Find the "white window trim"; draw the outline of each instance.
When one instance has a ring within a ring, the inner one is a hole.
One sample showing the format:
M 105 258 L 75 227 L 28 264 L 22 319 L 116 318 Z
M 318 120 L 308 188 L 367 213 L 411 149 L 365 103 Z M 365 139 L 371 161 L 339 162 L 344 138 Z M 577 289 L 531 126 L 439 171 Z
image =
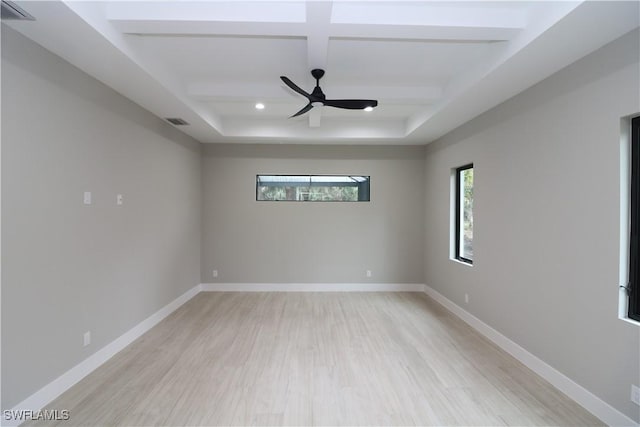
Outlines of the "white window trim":
M 619 319 L 640 327 L 640 322 L 628 317 L 628 296 L 625 289 L 621 286 L 626 286 L 628 282 L 629 268 L 629 256 L 630 244 L 629 240 L 630 230 L 630 188 L 631 170 L 630 166 L 631 158 L 630 134 L 631 128 L 631 119 L 636 116 L 631 116 L 620 119 L 620 226 L 619 269 L 618 292 L 619 303 L 618 304 L 618 315 Z
M 457 213 L 456 206 L 456 196 L 457 172 L 458 166 L 450 169 L 450 192 L 449 190 L 450 198 L 450 224 L 449 229 L 450 233 L 449 238 L 449 260 L 472 269 L 475 263 L 469 263 L 459 260 L 456 253 L 456 217 Z M 461 164 L 473 164 L 472 160 Z

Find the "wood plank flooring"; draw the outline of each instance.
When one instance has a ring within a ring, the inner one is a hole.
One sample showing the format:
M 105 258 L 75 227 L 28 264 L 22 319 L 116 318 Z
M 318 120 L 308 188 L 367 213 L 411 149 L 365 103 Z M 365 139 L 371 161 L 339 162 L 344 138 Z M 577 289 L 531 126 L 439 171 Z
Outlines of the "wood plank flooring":
M 491 426 L 514 425 L 602 425 L 602 422 L 422 293 L 201 293 L 53 402 L 47 409 L 70 410 L 70 419 L 59 425 L 146 425 L 472 425 Z M 57 424 L 37 422 L 32 425 Z

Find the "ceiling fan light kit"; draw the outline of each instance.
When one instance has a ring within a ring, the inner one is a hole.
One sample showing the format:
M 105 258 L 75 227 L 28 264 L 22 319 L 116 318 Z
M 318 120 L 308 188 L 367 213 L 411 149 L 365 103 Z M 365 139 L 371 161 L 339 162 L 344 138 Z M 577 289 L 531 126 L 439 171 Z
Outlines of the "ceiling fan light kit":
M 324 76 L 325 71 L 321 69 L 314 69 L 310 72 L 316 81 L 316 85 L 310 95 L 285 76 L 280 76 L 281 80 L 291 89 L 307 98 L 309 102 L 307 105 L 290 117 L 291 118 L 299 116 L 311 110 L 312 108 L 322 106 L 328 106 L 336 108 L 370 111 L 379 104 L 377 100 L 355 99 L 327 99 L 319 85 L 319 81 Z

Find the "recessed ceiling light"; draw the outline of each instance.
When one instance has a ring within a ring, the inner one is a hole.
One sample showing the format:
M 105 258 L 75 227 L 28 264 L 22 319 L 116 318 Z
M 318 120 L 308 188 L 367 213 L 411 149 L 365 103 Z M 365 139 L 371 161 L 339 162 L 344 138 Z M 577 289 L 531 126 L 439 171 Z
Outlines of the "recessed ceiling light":
M 371 112 L 369 111 L 373 111 L 373 107 L 372 106 L 368 106 L 364 108 L 364 111 Z
M 256 103 L 255 106 L 256 109 L 261 110 L 265 108 L 265 105 L 262 103 Z

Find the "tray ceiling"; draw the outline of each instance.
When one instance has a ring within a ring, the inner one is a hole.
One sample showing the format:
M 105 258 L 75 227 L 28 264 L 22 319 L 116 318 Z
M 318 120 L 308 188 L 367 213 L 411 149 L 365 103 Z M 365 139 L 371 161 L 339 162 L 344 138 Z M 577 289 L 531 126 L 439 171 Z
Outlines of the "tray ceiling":
M 592 51 L 639 26 L 638 2 L 548 2 L 316 1 L 117 1 L 87 2 L 55 0 L 14 2 L 37 20 L 4 22 L 160 117 L 182 118 L 190 124 L 179 128 L 204 143 L 235 142 L 369 144 L 425 144 L 527 88 Z M 306 100 L 285 86 L 278 77 L 284 74 L 310 93 L 314 83 L 309 71 L 315 67 L 327 70 L 321 85 L 328 98 L 376 98 L 380 105 L 370 112 L 321 107 L 297 118 L 288 118 L 306 104 Z M 256 110 L 255 103 L 264 103 L 265 109 Z

